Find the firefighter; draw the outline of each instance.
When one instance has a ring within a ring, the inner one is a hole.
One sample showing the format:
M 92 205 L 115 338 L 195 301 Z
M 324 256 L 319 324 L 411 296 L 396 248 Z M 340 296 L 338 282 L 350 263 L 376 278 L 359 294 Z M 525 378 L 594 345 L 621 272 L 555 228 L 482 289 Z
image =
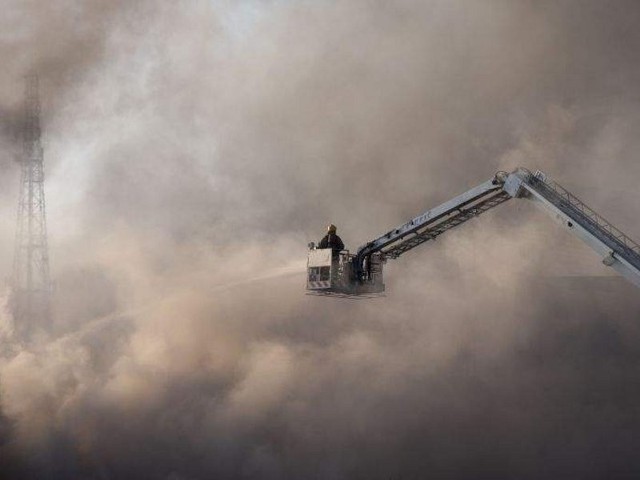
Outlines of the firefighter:
M 327 234 L 320 242 L 318 246 L 319 249 L 332 248 L 332 256 L 333 260 L 337 260 L 339 256 L 340 251 L 344 250 L 344 244 L 341 239 L 336 233 L 337 229 L 335 225 L 332 224 L 327 227 Z

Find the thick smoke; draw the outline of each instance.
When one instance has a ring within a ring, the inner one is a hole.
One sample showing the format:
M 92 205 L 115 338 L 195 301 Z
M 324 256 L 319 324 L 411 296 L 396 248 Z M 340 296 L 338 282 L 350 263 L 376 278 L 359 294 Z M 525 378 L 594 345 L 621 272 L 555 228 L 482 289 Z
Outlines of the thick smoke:
M 17 189 L 23 75 L 36 71 L 41 75 L 52 270 L 57 281 L 51 337 L 25 348 L 11 342 L 11 317 L 2 313 L 3 358 L 0 362 L 0 471 L 6 478 L 317 479 L 460 478 L 605 478 L 638 476 L 640 301 L 637 290 L 599 264 L 598 257 L 525 202 L 509 203 L 386 266 L 387 297 L 369 301 L 333 300 L 304 296 L 304 249 L 332 221 L 350 249 L 503 170 L 521 165 L 546 171 L 632 235 L 640 239 L 639 149 L 640 7 L 637 2 L 373 1 L 357 0 L 325 2 L 252 1 L 134 2 L 56 0 L 52 2 L 7 1 L 2 10 L 0 39 L 1 184 L 0 269 L 10 275 Z

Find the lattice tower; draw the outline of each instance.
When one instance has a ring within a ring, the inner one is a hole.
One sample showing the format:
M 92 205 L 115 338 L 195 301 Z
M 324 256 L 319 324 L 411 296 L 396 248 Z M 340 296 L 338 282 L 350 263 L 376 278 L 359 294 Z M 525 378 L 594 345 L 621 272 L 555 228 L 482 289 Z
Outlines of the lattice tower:
M 26 78 L 25 101 L 25 113 L 23 154 L 21 160 L 21 176 L 17 218 L 17 225 L 12 286 L 12 308 L 16 335 L 23 340 L 29 340 L 35 331 L 41 329 L 46 330 L 50 325 L 50 300 L 51 294 L 44 185 L 44 165 L 41 138 L 39 84 L 37 76 L 31 75 Z

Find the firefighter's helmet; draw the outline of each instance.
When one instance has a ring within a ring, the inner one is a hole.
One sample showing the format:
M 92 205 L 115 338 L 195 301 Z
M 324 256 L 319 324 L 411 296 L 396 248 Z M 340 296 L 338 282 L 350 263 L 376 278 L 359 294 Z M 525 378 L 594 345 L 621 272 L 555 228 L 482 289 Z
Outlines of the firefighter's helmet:
M 337 227 L 335 225 L 331 224 L 327 227 L 327 229 L 328 233 L 335 234 L 337 230 Z

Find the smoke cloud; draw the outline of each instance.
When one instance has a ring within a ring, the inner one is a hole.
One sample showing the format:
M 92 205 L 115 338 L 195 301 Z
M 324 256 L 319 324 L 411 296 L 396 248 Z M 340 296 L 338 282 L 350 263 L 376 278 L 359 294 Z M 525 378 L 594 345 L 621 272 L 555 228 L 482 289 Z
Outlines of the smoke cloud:
M 639 239 L 640 64 L 640 6 L 637 2 L 373 1 L 245 1 L 141 2 L 56 0 L 49 3 L 6 0 L 0 20 L 0 146 L 0 271 L 10 276 L 18 183 L 23 76 L 36 71 L 41 77 L 50 249 L 56 286 L 51 334 L 27 348 L 12 340 L 12 321 L 5 304 L 0 319 L 0 476 L 8 478 L 126 478 L 191 479 L 588 478 L 633 477 L 639 474 L 640 390 L 640 299 L 636 289 L 609 271 L 591 251 L 525 202 L 511 202 L 386 265 L 387 297 L 364 302 L 304 296 L 306 243 L 320 238 L 327 223 L 335 223 L 350 250 L 411 217 L 491 177 L 498 170 L 521 166 L 544 170 L 633 237 Z

